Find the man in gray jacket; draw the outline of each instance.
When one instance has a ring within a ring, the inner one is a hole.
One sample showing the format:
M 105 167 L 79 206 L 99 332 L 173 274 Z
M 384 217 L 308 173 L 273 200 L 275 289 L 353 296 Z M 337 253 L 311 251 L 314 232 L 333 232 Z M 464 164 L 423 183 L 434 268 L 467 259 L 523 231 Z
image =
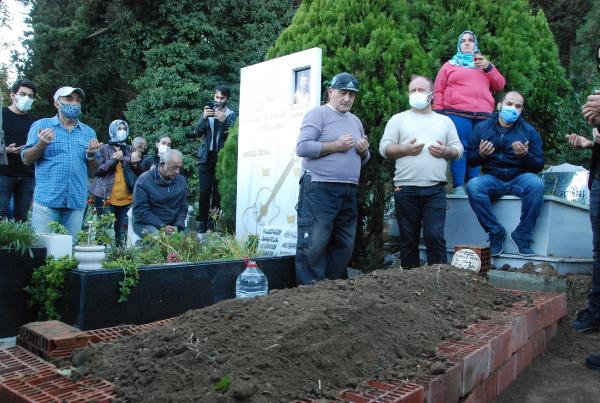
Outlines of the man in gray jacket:
M 185 219 L 188 212 L 186 179 L 178 173 L 183 164 L 183 156 L 178 150 L 170 149 L 161 155 L 159 165 L 143 173 L 136 181 L 133 197 L 133 229 L 138 236 L 142 237 L 147 234 L 158 233 L 162 228 L 168 234 L 183 230 L 185 226 Z

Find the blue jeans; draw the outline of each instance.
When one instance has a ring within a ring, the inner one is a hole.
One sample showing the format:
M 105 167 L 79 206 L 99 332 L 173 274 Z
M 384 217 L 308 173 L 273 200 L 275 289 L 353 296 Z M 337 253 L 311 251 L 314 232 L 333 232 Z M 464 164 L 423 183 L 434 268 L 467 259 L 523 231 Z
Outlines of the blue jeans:
M 35 232 L 40 233 L 46 233 L 50 232 L 49 223 L 55 221 L 65 226 L 75 242 L 77 233 L 81 231 L 85 209 L 75 209 L 61 208 L 57 209 L 46 207 L 35 202 L 33 203 L 32 220 L 32 226 Z
M 117 246 L 122 246 L 124 242 L 127 231 L 128 218 L 127 213 L 131 206 L 130 204 L 122 206 L 104 205 L 104 199 L 94 196 L 94 206 L 100 214 L 104 214 L 109 212 L 115 214 L 114 232 L 115 230 L 115 241 Z
M 478 167 L 468 167 L 467 165 L 466 152 L 469 140 L 473 130 L 477 124 L 483 121 L 483 120 L 472 119 L 449 114 L 448 116 L 453 122 L 457 130 L 458 135 L 465 151 L 461 159 L 451 161 L 450 165 L 453 183 L 453 187 L 457 187 L 462 186 L 471 179 L 479 176 L 480 168 Z
M 27 221 L 27 214 L 31 205 L 35 184 L 35 177 L 22 177 L 0 176 L 0 218 L 7 217 L 8 215 L 11 198 L 14 198 L 13 202 L 13 216 L 16 221 Z
M 420 266 L 419 249 L 418 248 L 422 224 L 425 244 L 427 252 L 427 264 L 447 263 L 447 257 L 446 244 L 444 236 L 444 230 L 446 215 L 446 195 L 444 182 L 437 185 L 427 187 L 407 186 L 396 188 L 394 195 L 396 217 L 400 235 L 400 259 L 403 268 L 412 268 Z
M 593 180 L 590 197 L 590 215 L 593 238 L 593 266 L 591 291 L 588 297 L 588 308 L 595 315 L 600 317 L 600 177 L 596 176 Z
M 303 175 L 300 181 L 299 199 L 297 208 L 298 212 L 298 220 L 297 225 L 298 233 L 295 265 L 296 269 L 296 277 L 298 285 L 307 284 L 327 278 L 332 280 L 347 278 L 347 265 L 352 256 L 357 222 L 357 202 L 356 197 L 357 187 L 353 184 L 328 182 L 311 182 L 311 177 L 308 173 Z
M 532 173 L 524 173 L 509 181 L 503 181 L 492 175 L 485 174 L 469 181 L 466 188 L 470 204 L 484 230 L 490 234 L 498 235 L 504 231 L 503 227 L 498 221 L 492 209 L 492 202 L 505 195 L 514 195 L 522 198 L 520 222 L 515 231 L 516 238 L 532 241 L 532 232 L 542 208 L 543 203 L 544 183 L 540 177 Z

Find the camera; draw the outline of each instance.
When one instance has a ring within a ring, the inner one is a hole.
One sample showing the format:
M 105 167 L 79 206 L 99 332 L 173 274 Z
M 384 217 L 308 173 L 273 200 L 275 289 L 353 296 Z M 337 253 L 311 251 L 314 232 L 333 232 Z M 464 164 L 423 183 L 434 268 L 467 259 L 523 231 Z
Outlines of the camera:
M 224 103 L 217 102 L 213 101 L 209 101 L 206 105 L 207 107 L 214 111 L 218 109 L 221 110 L 224 108 Z

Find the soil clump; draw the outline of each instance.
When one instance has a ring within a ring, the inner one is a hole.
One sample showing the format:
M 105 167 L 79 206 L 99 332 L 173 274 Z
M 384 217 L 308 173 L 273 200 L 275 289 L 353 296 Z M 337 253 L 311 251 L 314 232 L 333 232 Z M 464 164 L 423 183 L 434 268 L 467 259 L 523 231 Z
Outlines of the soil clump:
M 513 294 L 495 288 L 475 274 L 446 265 L 437 265 L 405 271 L 398 269 L 380 270 L 348 280 L 328 281 L 292 289 L 272 291 L 269 296 L 251 300 L 227 300 L 206 308 L 184 313 L 167 326 L 109 343 L 91 346 L 73 355 L 77 375 L 89 374 L 115 383 L 119 395 L 130 401 L 287 402 L 297 398 L 336 398 L 339 391 L 368 379 L 407 378 L 443 371 L 447 364 L 445 358 L 436 354 L 436 345 L 446 339 L 461 339 L 463 329 L 481 319 L 489 319 L 517 300 Z

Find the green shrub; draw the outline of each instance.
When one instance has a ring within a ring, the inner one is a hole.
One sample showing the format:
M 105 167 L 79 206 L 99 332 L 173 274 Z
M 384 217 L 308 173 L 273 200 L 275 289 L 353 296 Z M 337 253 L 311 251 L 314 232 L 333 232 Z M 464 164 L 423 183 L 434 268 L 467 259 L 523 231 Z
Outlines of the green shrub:
M 38 315 L 38 320 L 50 320 L 55 319 L 59 320 L 60 316 L 55 305 L 56 301 L 60 299 L 62 295 L 61 293 L 64 286 L 65 279 L 69 272 L 77 267 L 78 263 L 75 259 L 66 256 L 56 260 L 52 255 L 46 258 L 45 264 L 35 269 L 30 283 L 24 290 L 30 295 L 29 306 L 36 306 L 39 308 Z
M 455 53 L 456 39 L 463 30 L 470 29 L 477 33 L 482 53 L 494 63 L 507 79 L 507 88 L 521 91 L 527 100 L 525 115 L 537 128 L 543 136 L 553 132 L 555 104 L 571 89 L 558 59 L 558 50 L 543 13 L 533 14 L 526 0 L 509 0 L 500 2 L 489 0 L 464 0 L 459 2 L 390 0 L 360 1 L 304 0 L 293 18 L 292 23 L 280 36 L 268 55 L 268 59 L 315 47 L 323 49 L 322 79 L 330 79 L 334 74 L 345 70 L 354 74 L 360 82 L 360 91 L 352 110 L 362 121 L 370 143 L 371 159 L 362 171 L 358 193 L 359 222 L 352 265 L 367 270 L 380 267 L 383 255 L 383 229 L 384 201 L 391 197 L 393 164 L 379 156 L 378 147 L 386 123 L 393 114 L 408 109 L 407 85 L 412 74 L 435 76 L 440 67 Z

